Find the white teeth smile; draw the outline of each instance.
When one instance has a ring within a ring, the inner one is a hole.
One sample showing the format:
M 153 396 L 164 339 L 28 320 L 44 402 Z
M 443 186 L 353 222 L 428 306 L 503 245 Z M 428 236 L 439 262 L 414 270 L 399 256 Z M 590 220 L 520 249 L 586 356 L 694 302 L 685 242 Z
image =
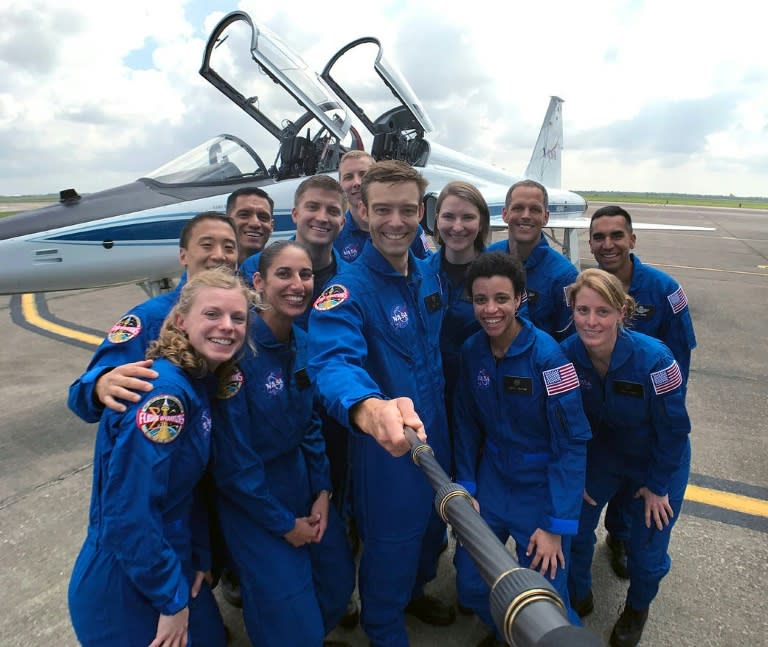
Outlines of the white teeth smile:
M 209 338 L 209 341 L 216 344 L 228 346 L 233 344 L 235 342 L 231 339 L 223 338 Z
M 491 319 L 486 319 L 484 320 L 487 325 L 495 325 L 502 321 L 502 319 L 500 318 L 495 318 Z
M 400 240 L 406 237 L 406 233 L 397 234 L 391 233 L 387 233 L 381 232 L 381 235 L 389 240 Z
M 289 295 L 284 298 L 289 302 L 290 302 L 294 304 L 302 304 L 305 298 L 302 294 L 301 296 L 295 295 Z

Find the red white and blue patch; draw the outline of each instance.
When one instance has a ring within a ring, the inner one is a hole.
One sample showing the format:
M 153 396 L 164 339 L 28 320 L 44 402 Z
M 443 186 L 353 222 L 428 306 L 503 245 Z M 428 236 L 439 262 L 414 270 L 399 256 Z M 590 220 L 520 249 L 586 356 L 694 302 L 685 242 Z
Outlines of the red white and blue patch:
M 542 373 L 547 394 L 550 396 L 565 392 L 579 387 L 579 380 L 572 362 L 559 367 L 545 371 Z
M 688 304 L 686 295 L 681 285 L 676 291 L 671 294 L 667 296 L 667 298 L 671 306 L 674 313 L 679 314 Z
M 350 295 L 348 289 L 344 286 L 340 284 L 333 284 L 327 288 L 319 295 L 314 304 L 314 309 L 321 311 L 329 310 L 339 305 L 348 299 Z
M 244 375 L 238 366 L 235 366 L 229 376 L 219 383 L 216 395 L 217 399 L 228 399 L 234 397 L 241 389 L 244 383 Z
M 137 315 L 129 314 L 123 317 L 112 326 L 108 333 L 107 338 L 110 343 L 123 343 L 137 336 L 142 331 L 142 324 L 141 320 Z
M 670 366 L 657 372 L 651 373 L 650 378 L 654 388 L 656 395 L 662 395 L 676 389 L 682 385 L 683 381 L 682 375 L 679 366 L 675 360 Z
M 180 433 L 184 426 L 185 420 L 185 413 L 184 408 L 180 400 L 174 396 L 164 394 L 155 396 L 148 400 L 136 414 L 136 423 L 144 435 L 152 442 L 164 444 L 172 442 Z

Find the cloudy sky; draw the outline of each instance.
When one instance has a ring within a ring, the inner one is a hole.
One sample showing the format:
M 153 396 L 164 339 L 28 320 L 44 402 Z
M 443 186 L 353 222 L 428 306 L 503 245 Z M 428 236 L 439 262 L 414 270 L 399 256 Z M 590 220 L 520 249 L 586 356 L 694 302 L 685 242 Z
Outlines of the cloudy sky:
M 4 0 L 0 14 L 0 195 L 48 193 L 71 187 L 85 193 L 132 181 L 218 133 L 229 132 L 248 141 L 258 141 L 260 127 L 197 74 L 209 32 L 227 12 L 240 8 L 277 34 L 317 72 L 342 45 L 361 36 L 377 36 L 413 87 L 436 127 L 431 139 L 514 172 L 524 170 L 551 94 L 564 98 L 565 147 L 563 177 L 565 188 L 768 196 L 768 60 L 765 22 L 758 2 L 738 0 L 713 5 L 689 0 L 559 1 L 516 3 L 395 0 L 372 3 L 307 0 L 130 0 Z M 261 155 L 272 160 L 274 149 Z

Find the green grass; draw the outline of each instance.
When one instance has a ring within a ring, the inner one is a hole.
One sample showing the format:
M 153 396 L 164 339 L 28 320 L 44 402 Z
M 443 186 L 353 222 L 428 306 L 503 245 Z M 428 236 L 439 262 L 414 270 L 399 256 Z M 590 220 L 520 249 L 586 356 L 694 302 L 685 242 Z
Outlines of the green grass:
M 22 204 L 32 202 L 53 202 L 58 201 L 59 198 L 58 194 L 47 194 L 43 195 L 33 195 L 11 196 L 0 196 L 0 202 L 8 204 Z
M 723 207 L 761 209 L 768 209 L 768 198 L 756 197 L 718 196 L 667 193 L 635 192 L 620 192 L 576 191 L 588 201 L 603 202 L 616 202 L 633 203 Z

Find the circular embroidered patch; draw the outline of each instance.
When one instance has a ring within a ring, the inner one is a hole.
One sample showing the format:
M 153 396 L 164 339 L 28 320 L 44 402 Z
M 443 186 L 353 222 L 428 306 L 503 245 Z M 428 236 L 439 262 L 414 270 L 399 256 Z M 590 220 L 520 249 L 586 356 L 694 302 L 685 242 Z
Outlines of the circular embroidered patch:
M 141 332 L 142 326 L 141 320 L 137 315 L 129 314 L 123 317 L 112 326 L 107 336 L 108 341 L 112 343 L 123 343 L 135 337 Z
M 148 400 L 137 413 L 136 418 L 137 425 L 147 439 L 157 443 L 168 443 L 173 441 L 183 429 L 185 420 L 185 414 L 183 406 L 179 399 L 171 395 L 157 395 Z
M 346 287 L 340 284 L 334 284 L 325 289 L 318 297 L 314 303 L 314 307 L 316 310 L 323 311 L 329 310 L 341 304 L 349 298 L 349 292 Z
M 228 399 L 234 397 L 240 390 L 244 382 L 244 375 L 239 367 L 235 366 L 229 376 L 224 380 L 220 382 L 216 395 L 217 399 Z

